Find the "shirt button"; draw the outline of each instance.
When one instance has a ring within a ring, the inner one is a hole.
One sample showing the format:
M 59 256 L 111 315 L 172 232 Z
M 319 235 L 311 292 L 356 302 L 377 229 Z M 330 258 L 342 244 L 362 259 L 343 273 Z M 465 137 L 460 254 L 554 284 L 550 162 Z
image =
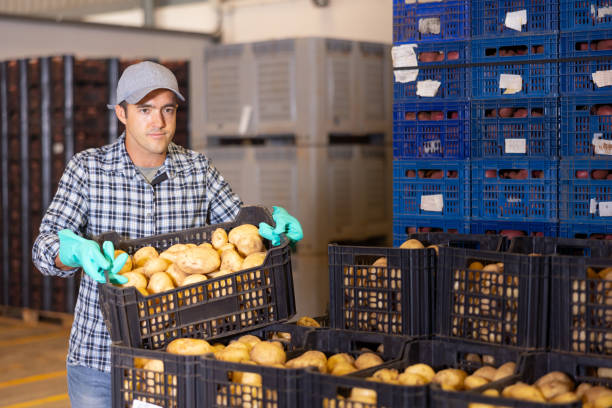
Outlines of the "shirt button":
M 146 212 L 145 215 L 147 217 L 151 217 L 151 212 Z

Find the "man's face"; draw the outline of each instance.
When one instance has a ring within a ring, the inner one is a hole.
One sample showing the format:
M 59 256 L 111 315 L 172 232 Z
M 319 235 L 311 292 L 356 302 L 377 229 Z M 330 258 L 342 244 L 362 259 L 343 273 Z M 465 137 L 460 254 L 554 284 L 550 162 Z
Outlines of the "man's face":
M 159 89 L 151 92 L 136 104 L 127 104 L 127 113 L 119 105 L 114 108 L 119 119 L 126 127 L 126 148 L 135 165 L 145 167 L 154 167 L 163 164 L 168 146 L 172 140 L 176 129 L 176 116 L 177 106 L 175 94 L 171 91 L 164 89 Z

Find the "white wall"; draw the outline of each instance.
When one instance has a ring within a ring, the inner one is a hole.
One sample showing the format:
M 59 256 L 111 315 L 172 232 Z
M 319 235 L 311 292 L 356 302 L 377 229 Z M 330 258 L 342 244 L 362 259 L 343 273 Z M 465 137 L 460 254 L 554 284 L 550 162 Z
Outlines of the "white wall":
M 387 43 L 392 43 L 392 0 L 330 0 L 330 5 L 324 8 L 316 7 L 311 0 L 231 0 L 222 3 L 220 7 L 222 17 L 222 42 L 227 43 L 245 42 L 284 38 L 307 37 L 328 37 Z M 155 16 L 157 28 L 211 33 L 216 30 L 218 22 L 217 10 L 215 1 L 204 2 L 159 8 Z M 134 10 L 123 12 L 89 16 L 85 21 L 123 24 L 138 26 L 142 25 L 143 19 L 141 10 Z

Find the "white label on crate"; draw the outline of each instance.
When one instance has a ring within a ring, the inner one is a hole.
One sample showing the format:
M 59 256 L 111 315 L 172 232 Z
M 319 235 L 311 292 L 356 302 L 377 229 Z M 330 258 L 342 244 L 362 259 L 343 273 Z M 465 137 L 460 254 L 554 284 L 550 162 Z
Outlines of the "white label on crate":
M 611 217 L 612 215 L 612 202 L 600 202 L 599 205 L 599 215 L 602 217 Z
M 595 133 L 592 142 L 594 149 L 595 154 L 608 155 L 612 155 L 612 141 L 606 140 L 601 139 L 602 133 Z
M 392 47 L 391 53 L 393 62 L 393 68 L 402 67 L 412 67 L 418 65 L 416 53 L 414 49 L 418 45 L 414 44 L 406 44 Z M 414 69 L 412 70 L 398 70 L 394 71 L 395 81 L 402 83 L 411 82 L 416 80 L 418 75 L 418 69 Z
M 522 78 L 520 75 L 508 74 L 500 74 L 499 87 L 501 89 L 506 89 L 505 94 L 511 94 L 519 92 L 522 90 Z
M 526 139 L 505 139 L 505 153 L 514 153 L 525 154 L 526 152 Z
M 522 201 L 522 199 L 518 197 L 510 197 L 505 201 L 508 203 L 521 203 Z
M 420 33 L 425 34 L 440 34 L 440 18 L 423 18 L 418 21 L 418 29 Z
M 251 118 L 252 110 L 252 106 L 250 105 L 244 105 L 242 109 L 241 116 L 239 124 L 239 133 L 240 135 L 244 135 L 247 131 L 249 123 Z
M 441 152 L 441 141 L 439 140 L 431 140 L 423 143 L 423 152 L 427 154 L 429 154 Z
M 518 10 L 520 11 L 508 12 L 506 15 L 505 22 L 505 26 L 514 30 L 518 31 L 522 31 L 522 25 L 527 24 L 527 10 Z
M 608 16 L 612 16 L 612 7 L 608 6 L 606 7 L 602 7 L 598 8 L 597 12 L 597 16 L 599 19 L 604 18 Z
M 149 403 L 142 401 L 138 400 L 134 400 L 133 403 L 132 408 L 163 408 L 163 407 Z
M 597 86 L 598 87 L 603 87 L 612 85 L 612 70 L 608 70 L 604 71 L 597 71 L 593 73 L 592 74 L 593 81 Z
M 595 214 L 597 211 L 597 203 L 596 199 L 591 199 L 590 202 L 589 213 L 591 214 Z
M 429 211 L 442 212 L 443 208 L 443 195 L 440 194 L 436 195 L 425 195 L 421 196 L 421 202 L 420 207 L 422 210 Z
M 418 96 L 431 97 L 435 96 L 440 86 L 441 82 L 434 80 L 427 80 L 423 81 L 417 81 L 417 89 L 416 93 Z

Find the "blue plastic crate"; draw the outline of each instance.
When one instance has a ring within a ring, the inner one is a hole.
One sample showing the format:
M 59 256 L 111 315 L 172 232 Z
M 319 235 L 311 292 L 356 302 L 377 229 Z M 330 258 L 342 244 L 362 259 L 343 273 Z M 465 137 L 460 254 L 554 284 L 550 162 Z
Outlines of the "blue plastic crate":
M 409 238 L 409 235 L 418 232 L 437 232 L 460 233 L 462 234 L 470 232 L 470 218 L 458 219 L 453 219 L 441 216 L 435 217 L 407 217 L 394 214 L 393 223 L 393 246 L 398 247 Z
M 521 35 L 527 33 L 533 34 L 558 31 L 559 21 L 558 0 L 471 0 L 471 37 L 487 37 Z M 506 26 L 505 24 L 507 13 L 519 11 L 526 9 L 527 23 L 521 27 L 521 31 L 515 30 Z
M 505 98 L 528 97 L 552 97 L 558 95 L 558 64 L 554 62 L 528 62 L 554 59 L 558 58 L 557 35 L 532 35 L 515 37 L 472 40 L 471 58 L 473 63 L 488 63 L 492 65 L 476 66 L 471 68 L 472 74 L 471 82 L 473 98 Z M 501 74 L 520 75 L 522 80 L 522 86 L 519 92 L 509 94 L 503 93 L 507 90 L 499 88 Z
M 536 236 L 557 237 L 559 233 L 559 224 L 556 222 L 520 222 L 500 220 L 481 220 L 472 218 L 470 224 L 470 233 L 475 234 L 498 234 L 506 236 L 509 235 L 508 231 L 517 231 L 521 232 L 523 236 Z
M 394 82 L 394 102 L 414 102 L 419 99 L 424 101 L 454 98 L 464 99 L 469 96 L 469 91 L 467 69 L 463 66 L 443 68 L 440 66 L 447 66 L 451 64 L 463 65 L 469 62 L 469 43 L 465 41 L 459 41 L 455 42 L 418 43 L 415 51 L 417 54 L 419 66 L 417 80 L 405 83 Z M 416 95 L 417 87 L 417 82 L 426 80 L 433 80 L 441 82 L 435 97 L 425 97 Z M 440 61 L 432 62 L 422 62 L 423 53 L 437 53 Z
M 560 89 L 561 95 L 573 95 L 580 96 L 601 95 L 603 94 L 612 95 L 612 86 L 598 86 L 593 79 L 593 73 L 612 70 L 612 50 L 597 50 L 597 42 L 601 40 L 612 39 L 612 29 L 606 30 L 562 33 L 560 36 L 560 58 L 579 58 L 582 60 L 576 61 L 559 62 Z M 607 60 L 584 60 L 590 57 L 607 57 Z
M 469 1 L 444 1 L 428 4 L 406 4 L 406 0 L 394 0 L 393 17 L 393 43 L 423 41 L 458 40 L 469 39 Z M 434 29 L 429 22 L 433 22 L 433 26 L 439 26 L 439 30 Z
M 560 126 L 561 158 L 593 158 L 609 160 L 612 150 L 605 154 L 606 150 L 595 150 L 594 142 L 602 148 L 606 146 L 612 146 L 612 115 L 599 115 L 598 110 L 601 106 L 608 105 L 612 107 L 612 95 L 603 96 L 561 97 L 560 101 L 561 121 Z
M 471 160 L 472 217 L 485 220 L 533 221 L 550 222 L 557 222 L 558 214 L 557 204 L 558 192 L 557 180 L 559 161 L 551 160 L 519 159 Z M 513 179 L 508 177 L 517 177 Z
M 393 147 L 394 159 L 399 160 L 420 158 L 459 159 L 469 157 L 469 102 L 449 102 L 442 101 L 438 102 L 394 103 L 393 122 Z M 442 120 L 431 120 L 430 112 L 436 112 Z
M 609 203 L 612 208 L 612 160 L 565 159 L 561 161 L 559 179 L 559 219 L 570 220 L 574 222 L 612 224 L 612 210 L 606 210 L 601 203 Z M 598 172 L 609 179 L 594 179 L 594 172 Z
M 470 213 L 469 172 L 469 161 L 445 161 L 418 160 L 414 161 L 394 161 L 393 166 L 393 214 L 400 216 L 440 217 L 459 218 L 469 217 Z M 441 200 L 442 208 L 436 207 L 436 203 L 431 204 L 428 200 Z
M 559 236 L 568 238 L 589 239 L 612 239 L 612 223 L 577 223 L 570 220 L 560 220 Z
M 605 8 L 612 6 L 612 4 L 604 0 L 560 0 L 560 29 L 563 31 L 577 31 L 598 30 L 612 28 L 612 14 L 606 15 Z M 602 16 L 599 18 L 599 9 L 601 8 Z
M 516 99 L 472 100 L 471 105 L 470 141 L 471 147 L 471 158 L 518 158 L 523 157 L 530 158 L 539 157 L 548 159 L 559 155 L 558 138 L 558 104 L 556 98 L 518 98 Z M 524 115 L 526 117 L 513 117 Z

